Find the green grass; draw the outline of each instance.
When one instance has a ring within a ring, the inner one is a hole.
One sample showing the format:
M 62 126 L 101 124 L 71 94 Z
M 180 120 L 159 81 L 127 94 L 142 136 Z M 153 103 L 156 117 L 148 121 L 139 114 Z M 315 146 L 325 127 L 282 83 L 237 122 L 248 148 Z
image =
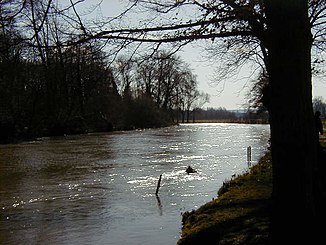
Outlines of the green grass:
M 182 221 L 183 225 L 181 237 L 178 242 L 178 245 L 193 244 L 230 244 L 234 245 L 247 244 L 267 244 L 269 228 L 269 215 L 270 199 L 272 188 L 272 169 L 270 153 L 267 153 L 262 159 L 247 172 L 243 174 L 225 182 L 218 192 L 218 198 L 202 206 L 198 210 L 184 213 Z

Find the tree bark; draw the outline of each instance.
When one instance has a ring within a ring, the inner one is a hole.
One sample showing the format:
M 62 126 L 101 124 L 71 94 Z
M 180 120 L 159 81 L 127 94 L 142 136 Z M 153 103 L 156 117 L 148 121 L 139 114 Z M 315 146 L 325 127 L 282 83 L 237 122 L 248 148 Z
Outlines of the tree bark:
M 268 31 L 269 51 L 268 69 L 270 82 L 269 89 L 269 104 L 273 169 L 273 183 L 271 225 L 271 244 L 282 244 L 290 240 L 292 245 L 305 240 L 313 243 L 311 239 L 317 239 L 319 233 L 317 227 L 319 211 L 317 207 L 316 184 L 317 153 L 316 136 L 314 129 L 312 102 L 311 69 L 311 47 L 312 41 L 308 15 L 308 0 L 265 0 Z

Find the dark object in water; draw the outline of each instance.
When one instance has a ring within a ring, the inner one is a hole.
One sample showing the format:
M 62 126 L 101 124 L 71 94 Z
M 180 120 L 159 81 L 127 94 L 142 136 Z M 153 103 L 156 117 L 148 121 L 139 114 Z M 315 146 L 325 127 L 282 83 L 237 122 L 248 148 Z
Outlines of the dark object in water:
M 196 171 L 190 166 L 188 166 L 186 170 L 186 171 L 188 174 L 190 173 L 194 173 L 198 172 Z
M 157 197 L 158 195 L 158 193 L 160 186 L 162 175 L 160 175 L 159 178 L 157 185 L 156 191 L 157 192 L 155 193 Z

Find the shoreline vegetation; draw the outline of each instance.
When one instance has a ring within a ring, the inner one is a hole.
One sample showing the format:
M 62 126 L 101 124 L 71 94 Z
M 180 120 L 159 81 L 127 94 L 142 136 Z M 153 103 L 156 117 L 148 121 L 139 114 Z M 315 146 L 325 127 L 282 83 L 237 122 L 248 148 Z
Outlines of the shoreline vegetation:
M 250 119 L 242 118 L 238 118 L 236 119 L 218 119 L 200 120 L 202 119 L 192 121 L 192 123 L 227 123 L 244 124 L 269 124 L 269 123 L 268 119 Z
M 272 189 L 272 170 L 271 153 L 268 151 L 260 160 L 257 164 L 254 165 L 244 173 L 225 181 L 222 186 L 218 191 L 218 197 L 202 206 L 198 209 L 183 213 L 182 220 L 182 233 L 177 245 L 200 244 L 256 244 L 258 245 L 267 244 L 269 228 L 269 211 L 271 202 L 270 198 Z
M 260 245 L 269 244 L 268 236 L 269 234 L 271 198 L 272 188 L 272 162 L 270 149 L 268 150 L 258 163 L 254 165 L 242 174 L 225 181 L 217 193 L 217 198 L 207 203 L 195 210 L 185 212 L 182 216 L 182 233 L 176 245 L 203 244 L 216 244 L 225 245 L 229 244 L 236 245 Z M 320 137 L 320 143 L 326 149 L 326 135 Z M 326 130 L 326 122 L 324 119 L 323 124 Z
M 141 129 L 158 128 L 167 127 L 180 124 L 197 123 L 223 123 L 246 124 L 269 124 L 268 120 L 264 118 L 248 118 L 241 117 L 234 119 L 198 119 L 187 122 L 179 121 L 179 120 L 171 122 L 166 122 L 148 127 L 135 127 L 115 128 L 111 127 L 104 130 L 96 130 L 89 128 L 80 131 L 78 130 L 74 132 L 68 132 L 66 133 L 62 132 L 58 134 L 49 135 L 45 134 L 36 135 L 33 137 L 28 137 L 24 136 L 18 137 L 8 137 L 0 140 L 0 144 L 16 144 L 24 142 L 29 141 L 35 140 L 44 137 L 57 137 L 71 135 L 80 135 L 92 133 L 104 133 L 124 131 L 137 130 Z M 321 120 L 325 129 L 326 127 L 326 119 Z
M 96 128 L 87 126 L 83 122 L 84 126 L 82 128 L 77 126 L 73 127 L 73 130 L 69 130 L 68 128 L 62 128 L 55 133 L 51 134 L 47 133 L 48 132 L 42 133 L 31 133 L 25 134 L 21 133 L 17 136 L 14 135 L 5 137 L 0 140 L 0 144 L 12 144 L 24 142 L 33 140 L 44 137 L 54 137 L 70 135 L 80 135 L 92 133 L 114 132 L 136 130 L 143 129 L 167 127 L 183 123 L 187 124 L 188 123 L 226 123 L 249 124 L 268 124 L 268 121 L 264 119 L 254 119 L 238 118 L 236 119 L 206 119 L 194 120 L 187 122 L 182 121 L 178 120 L 160 120 L 163 122 L 159 123 L 157 122 L 148 126 L 143 125 L 139 126 L 129 125 L 130 126 L 118 127 L 108 126 L 100 128 Z

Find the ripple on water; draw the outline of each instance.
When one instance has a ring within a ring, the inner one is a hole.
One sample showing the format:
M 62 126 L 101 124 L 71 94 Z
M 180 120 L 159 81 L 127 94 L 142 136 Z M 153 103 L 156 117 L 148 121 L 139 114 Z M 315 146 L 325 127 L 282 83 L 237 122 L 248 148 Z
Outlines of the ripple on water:
M 175 244 L 180 234 L 181 222 L 181 213 L 197 208 L 216 196 L 218 187 L 234 173 L 238 174 L 246 169 L 246 148 L 252 145 L 253 161 L 256 161 L 266 148 L 269 137 L 268 126 L 220 124 L 182 124 L 177 126 L 159 129 L 121 132 L 57 138 L 43 138 L 31 143 L 6 146 L 0 146 L 0 211 L 3 218 L 0 222 L 0 243 L 9 244 L 19 244 L 23 241 L 27 244 L 39 243 L 60 244 L 154 244 L 159 245 Z M 163 175 L 158 197 L 155 194 L 159 175 Z M 198 172 L 193 174 L 188 174 L 184 171 L 189 164 Z

